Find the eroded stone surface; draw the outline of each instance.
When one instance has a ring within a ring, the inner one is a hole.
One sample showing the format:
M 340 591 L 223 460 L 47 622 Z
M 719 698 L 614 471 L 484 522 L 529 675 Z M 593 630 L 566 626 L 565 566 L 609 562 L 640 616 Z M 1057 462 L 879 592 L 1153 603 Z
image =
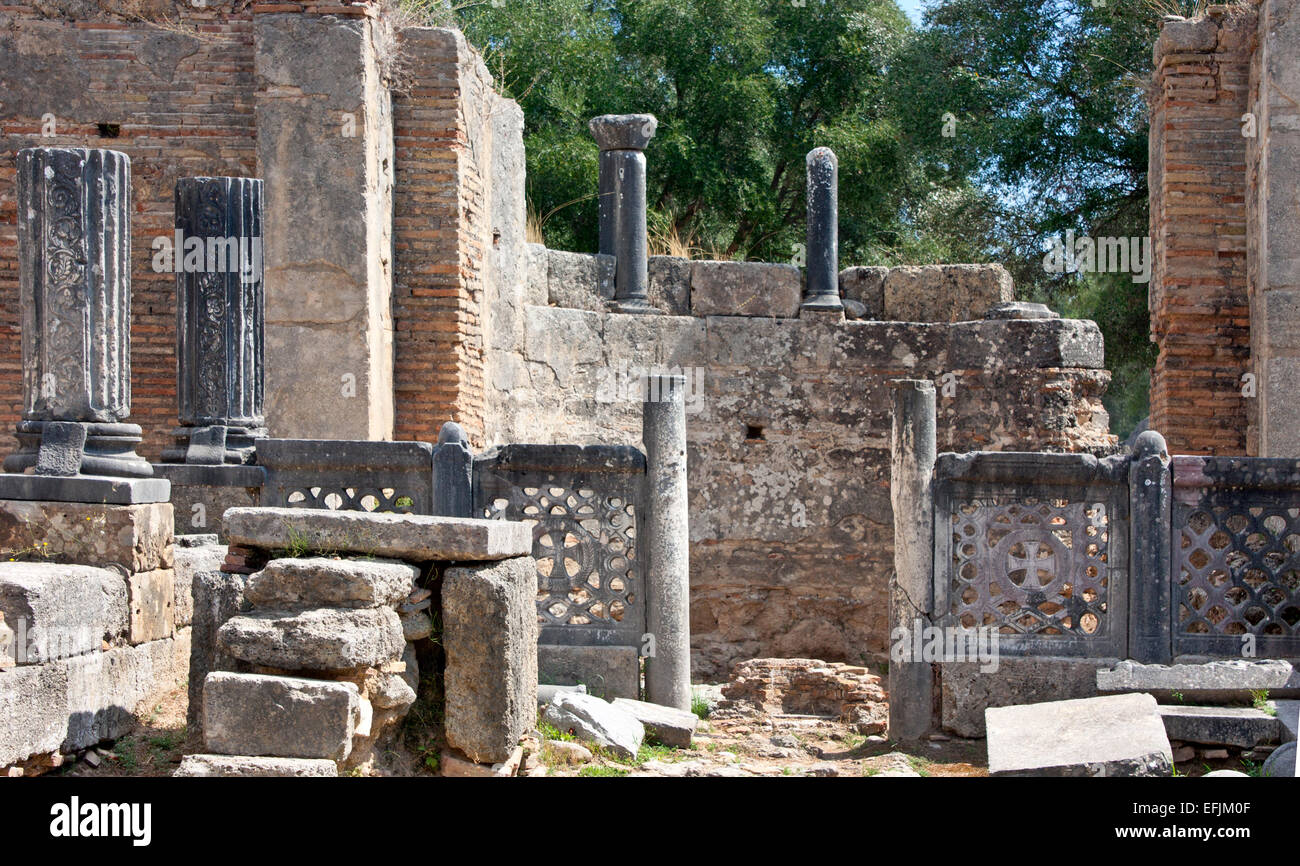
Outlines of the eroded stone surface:
M 205 679 L 204 734 L 207 749 L 216 754 L 327 759 L 341 761 L 347 758 L 352 749 L 352 735 L 360 720 L 360 699 L 356 685 L 352 683 L 221 672 L 213 672 Z
M 1169 776 L 1173 765 L 1172 750 L 1154 698 L 1146 694 L 1119 695 L 998 708 L 985 710 L 990 775 L 1077 776 Z
M 319 759 L 261 757 L 194 754 L 184 756 L 179 768 L 173 773 L 173 777 L 338 777 L 338 766 L 333 760 Z
M 16 554 L 36 554 L 55 561 L 98 566 L 119 565 L 129 572 L 150 571 L 173 566 L 173 507 L 167 502 L 131 505 L 112 505 L 14 500 L 0 500 L 0 549 L 5 560 Z
M 284 508 L 229 509 L 224 516 L 224 529 L 230 544 L 272 550 L 301 550 L 305 553 L 351 553 L 401 559 L 414 562 L 435 561 L 478 561 L 503 559 L 531 553 L 532 530 L 522 522 L 385 513 Z
M 284 558 L 272 560 L 260 571 L 249 577 L 244 596 L 255 605 L 270 607 L 320 607 L 325 606 L 358 608 L 397 604 L 408 596 L 421 572 L 413 565 L 395 560 L 310 557 L 306 558 Z
M 298 611 L 269 609 L 258 610 L 232 617 L 218 630 L 218 646 L 224 652 L 235 658 L 257 665 L 286 670 L 340 671 L 379 665 L 399 658 L 405 645 L 400 620 L 394 611 L 387 608 L 340 609 L 319 608 Z
M 591 743 L 626 758 L 635 757 L 644 739 L 645 729 L 642 723 L 631 714 L 597 697 L 575 692 L 564 692 L 556 695 L 543 714 L 544 720 L 562 732 L 570 733 L 583 742 Z

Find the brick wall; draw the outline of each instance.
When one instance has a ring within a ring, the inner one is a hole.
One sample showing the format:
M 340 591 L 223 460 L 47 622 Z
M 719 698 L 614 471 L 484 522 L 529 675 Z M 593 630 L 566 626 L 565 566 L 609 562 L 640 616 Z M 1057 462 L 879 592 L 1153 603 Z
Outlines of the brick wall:
M 1150 165 L 1150 215 L 1155 262 L 1150 293 L 1151 335 L 1160 348 L 1151 383 L 1151 427 L 1165 434 L 1172 452 L 1201 454 L 1247 454 L 1249 400 L 1243 396 L 1241 376 L 1250 371 L 1250 325 L 1247 292 L 1247 139 L 1241 135 L 1241 117 L 1249 108 L 1250 45 L 1254 30 L 1254 12 L 1238 8 L 1232 15 L 1165 24 L 1155 48 L 1155 78 L 1151 93 Z
M 474 446 L 481 446 L 483 430 L 483 330 L 480 316 L 485 262 L 486 192 L 478 145 L 483 138 L 475 107 L 493 96 L 483 63 L 458 32 L 446 30 L 409 30 L 401 37 L 411 77 L 394 99 L 395 183 L 394 256 L 395 376 L 395 438 L 436 441 L 439 425 L 451 419 L 463 424 Z
M 253 122 L 253 43 L 250 10 L 226 5 L 188 13 L 182 25 L 169 29 L 111 19 L 55 22 L 26 6 L 0 6 L 0 192 L 0 394 L 0 428 L 7 433 L 22 414 L 21 363 L 14 156 L 19 149 L 33 146 L 108 147 L 131 156 L 133 185 L 132 420 L 145 429 L 144 454 L 156 459 L 177 422 L 174 276 L 153 272 L 151 240 L 174 230 L 174 184 L 180 176 L 256 174 L 255 132 Z M 43 136 L 42 116 L 53 115 L 55 136 Z

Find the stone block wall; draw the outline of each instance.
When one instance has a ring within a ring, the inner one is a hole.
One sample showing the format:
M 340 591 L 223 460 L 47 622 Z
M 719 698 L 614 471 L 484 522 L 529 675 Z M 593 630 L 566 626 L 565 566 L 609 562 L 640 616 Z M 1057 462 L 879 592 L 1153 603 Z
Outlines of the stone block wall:
M 16 212 L 15 153 L 26 146 L 109 147 L 131 155 L 134 208 L 132 231 L 132 420 L 145 428 L 144 454 L 158 455 L 176 424 L 175 276 L 152 270 L 152 239 L 174 233 L 174 183 L 180 176 L 257 174 L 254 116 L 253 14 L 247 1 L 214 0 L 202 9 L 183 8 L 184 27 L 169 29 L 129 22 L 123 16 L 83 3 L 65 17 L 48 17 L 46 4 L 12 4 L 0 7 L 0 238 L 0 330 L 6 335 L 0 346 L 0 428 L 10 431 L 22 412 Z
M 153 703 L 185 680 L 188 672 L 193 605 L 184 564 L 174 557 L 172 507 L 169 503 L 123 506 L 0 500 L 0 685 L 0 768 L 20 766 L 37 772 L 61 764 L 62 756 L 129 733 L 135 727 L 135 710 Z
M 949 322 L 950 308 L 936 300 L 929 309 L 944 309 L 944 321 L 912 323 L 762 315 L 756 306 L 780 295 L 758 292 L 744 309 L 752 315 L 637 316 L 597 312 L 605 268 L 599 257 L 531 249 L 530 302 L 522 305 L 520 342 L 492 359 L 516 384 L 508 406 L 489 418 L 488 443 L 510 442 L 640 444 L 639 370 L 676 367 L 687 375 L 688 470 L 690 495 L 693 674 L 720 675 L 736 660 L 758 656 L 799 656 L 858 662 L 885 652 L 888 634 L 886 592 L 893 559 L 893 520 L 889 491 L 890 403 L 889 378 L 932 378 L 939 390 L 939 450 L 1105 451 L 1114 447 L 1100 399 L 1107 382 L 1100 332 L 1092 322 L 1048 318 Z M 749 285 L 783 281 L 780 265 L 753 264 Z M 584 309 L 537 304 L 542 299 L 583 298 Z M 688 297 L 694 307 L 696 283 L 692 274 Z M 997 298 L 1002 281 L 986 280 Z

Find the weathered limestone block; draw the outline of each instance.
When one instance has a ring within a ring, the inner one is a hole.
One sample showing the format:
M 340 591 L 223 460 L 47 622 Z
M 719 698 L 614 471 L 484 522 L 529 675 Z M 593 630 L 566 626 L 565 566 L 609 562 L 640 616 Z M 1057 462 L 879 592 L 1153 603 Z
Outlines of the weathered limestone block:
M 615 260 L 612 255 L 594 255 L 554 250 L 547 250 L 548 268 L 548 303 L 553 306 L 603 312 L 608 301 L 614 298 Z
M 1015 300 L 1011 275 L 1000 265 L 982 265 L 964 264 L 913 266 L 891 268 L 884 284 L 884 318 L 893 321 L 918 322 L 956 322 L 982 318 L 989 309 L 997 304 Z
M 1094 683 L 1098 668 L 1114 661 L 1105 659 L 1089 660 L 1054 658 L 1003 658 L 999 659 L 997 672 L 981 672 L 979 662 L 947 663 L 943 664 L 941 681 L 943 729 L 962 737 L 977 738 L 985 736 L 985 709 L 1055 700 L 1088 698 L 1098 694 Z
M 696 316 L 741 316 L 786 318 L 797 317 L 802 297 L 802 282 L 799 269 L 793 265 L 753 262 L 697 261 L 692 264 L 690 296 L 692 314 Z
M 672 316 L 691 316 L 690 284 L 691 280 L 691 261 L 686 258 L 670 256 L 649 256 L 648 261 L 648 297 L 651 305 Z
M 23 551 L 39 553 L 41 557 L 55 561 L 97 566 L 118 565 L 128 572 L 150 571 L 173 566 L 173 508 L 169 502 L 128 505 L 111 505 L 50 501 L 0 500 L 0 551 L 5 559 Z
M 294 608 L 299 607 L 335 607 L 358 608 L 394 605 L 406 599 L 420 575 L 419 567 L 395 560 L 369 559 L 340 559 L 322 557 L 284 558 L 269 561 L 263 570 L 250 576 L 244 596 L 258 607 Z
M 338 765 L 334 760 L 320 759 L 260 757 L 194 754 L 184 756 L 178 769 L 173 773 L 172 777 L 338 777 Z
M 1053 318 L 1022 320 L 988 320 L 955 324 L 952 329 L 948 364 L 953 369 L 963 369 L 1001 366 L 1017 369 L 1070 367 L 1089 369 L 1104 369 L 1104 340 L 1099 328 L 1093 321 Z
M 1279 718 L 1255 707 L 1210 707 L 1179 705 L 1158 706 L 1167 734 L 1171 740 L 1209 745 L 1224 745 L 1247 749 L 1263 744 L 1279 742 L 1285 738 L 1285 729 Z
M 55 663 L 36 666 L 27 666 L 0 673 L 0 767 L 24 760 L 34 754 L 50 752 L 59 748 L 64 739 L 68 723 L 68 673 L 65 665 Z
M 577 646 L 540 644 L 538 650 L 539 683 L 549 685 L 572 686 L 583 685 L 589 693 L 610 700 L 617 698 L 639 699 L 641 679 L 638 648 L 630 646 Z
M 153 571 L 131 574 L 127 581 L 129 593 L 130 617 L 129 642 L 134 645 L 169 637 L 174 633 L 175 578 L 173 569 L 161 569 Z
M 202 725 L 203 685 L 206 675 L 212 670 L 232 670 L 236 662 L 217 647 L 217 630 L 231 617 L 237 614 L 242 606 L 246 575 L 223 572 L 221 568 L 227 549 L 223 544 L 194 549 L 203 553 L 203 559 L 195 561 L 191 585 L 194 605 L 188 691 L 189 695 L 187 721 L 191 727 L 198 728 Z
M 192 624 L 194 613 L 194 580 L 199 573 L 219 571 L 227 550 L 226 546 L 217 544 L 215 535 L 204 543 L 192 546 L 185 546 L 178 540 L 175 550 L 174 561 L 174 620 L 177 628 Z M 199 536 L 188 536 L 192 539 Z
M 1172 750 L 1153 696 L 1141 694 L 1109 696 L 989 709 L 985 711 L 990 776 L 1170 776 L 1173 763 Z
M 379 665 L 400 658 L 405 645 L 400 618 L 390 608 L 340 609 L 320 608 L 297 611 L 269 609 L 260 609 L 230 618 L 218 631 L 218 647 L 232 657 L 257 665 L 284 670 L 339 671 Z
M 240 509 L 228 510 L 224 517 L 226 535 L 231 544 L 270 550 L 286 550 L 302 544 L 311 552 L 355 553 L 396 558 L 414 562 L 496 560 L 531 553 L 532 529 L 521 522 L 466 518 L 436 517 L 420 515 L 284 508 Z
M 697 716 L 692 712 L 640 701 L 619 698 L 612 701 L 612 706 L 629 714 L 642 723 L 647 733 L 664 745 L 680 748 L 689 748 L 699 720 Z
M 635 758 L 645 737 L 645 726 L 630 713 L 594 696 L 575 692 L 556 694 L 544 713 L 544 720 L 562 732 L 570 732 L 580 740 L 602 747 L 621 757 Z
M 877 320 L 884 318 L 884 284 L 889 271 L 888 267 L 848 267 L 839 272 L 839 287 L 844 299 L 858 302 L 864 306 L 863 314 L 860 318 Z
M 204 734 L 206 747 L 210 752 L 227 755 L 316 758 L 344 761 L 351 752 L 353 734 L 361 719 L 360 698 L 354 683 L 220 672 L 207 675 L 204 686 Z
M 119 634 L 125 610 L 126 585 L 121 577 L 110 571 L 89 566 L 26 562 L 0 562 L 0 612 L 17 637 L 16 659 L 19 664 L 38 664 L 100 650 L 104 637 Z
M 294 14 L 255 15 L 256 63 L 255 113 L 259 167 L 264 179 L 267 425 L 280 436 L 352 439 L 389 439 L 393 431 L 392 208 L 394 170 L 391 99 L 383 83 L 372 19 Z M 338 134 L 350 119 L 353 135 Z M 323 134 L 326 117 L 335 134 Z
M 520 556 L 489 565 L 450 568 L 444 573 L 442 591 L 443 645 L 446 658 L 444 685 L 446 700 L 445 721 L 447 742 L 478 763 L 493 763 L 506 760 L 526 730 L 532 727 L 536 719 L 537 658 L 536 565 L 531 556 Z

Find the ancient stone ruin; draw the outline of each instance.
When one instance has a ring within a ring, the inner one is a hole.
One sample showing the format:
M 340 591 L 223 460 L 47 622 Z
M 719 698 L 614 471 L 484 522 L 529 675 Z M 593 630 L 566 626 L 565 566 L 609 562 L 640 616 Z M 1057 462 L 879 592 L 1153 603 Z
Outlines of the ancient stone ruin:
M 526 240 L 522 109 L 498 93 L 482 57 L 456 29 L 411 26 L 392 35 L 382 4 L 245 4 L 220 1 L 184 8 L 171 28 L 125 18 L 107 3 L 83 21 L 35 6 L 0 6 L 0 321 L 12 335 L 0 364 L 0 419 L 15 430 L 0 482 L 0 764 L 8 775 L 94 773 L 171 700 L 179 733 L 174 776 L 928 775 L 931 751 L 975 775 L 1167 775 L 1190 762 L 1270 762 L 1269 774 L 1294 774 L 1300 628 L 1300 456 L 1292 446 L 1288 211 L 1284 207 L 1293 107 L 1274 94 L 1291 70 L 1290 0 L 1165 24 L 1152 103 L 1152 332 L 1160 346 L 1149 430 L 1119 444 L 1100 401 L 1110 378 L 1099 327 L 1018 299 L 1008 270 L 994 263 L 872 267 L 839 261 L 839 157 L 826 146 L 806 154 L 806 265 L 648 256 L 646 182 L 659 121 L 648 113 L 591 117 L 599 251 L 554 250 Z M 1268 135 L 1243 144 L 1226 118 L 1258 100 Z M 1227 188 L 1189 228 L 1185 184 Z M 408 61 L 400 87 L 379 44 L 387 33 Z M 1264 397 L 1246 406 L 1236 392 L 1248 373 Z

